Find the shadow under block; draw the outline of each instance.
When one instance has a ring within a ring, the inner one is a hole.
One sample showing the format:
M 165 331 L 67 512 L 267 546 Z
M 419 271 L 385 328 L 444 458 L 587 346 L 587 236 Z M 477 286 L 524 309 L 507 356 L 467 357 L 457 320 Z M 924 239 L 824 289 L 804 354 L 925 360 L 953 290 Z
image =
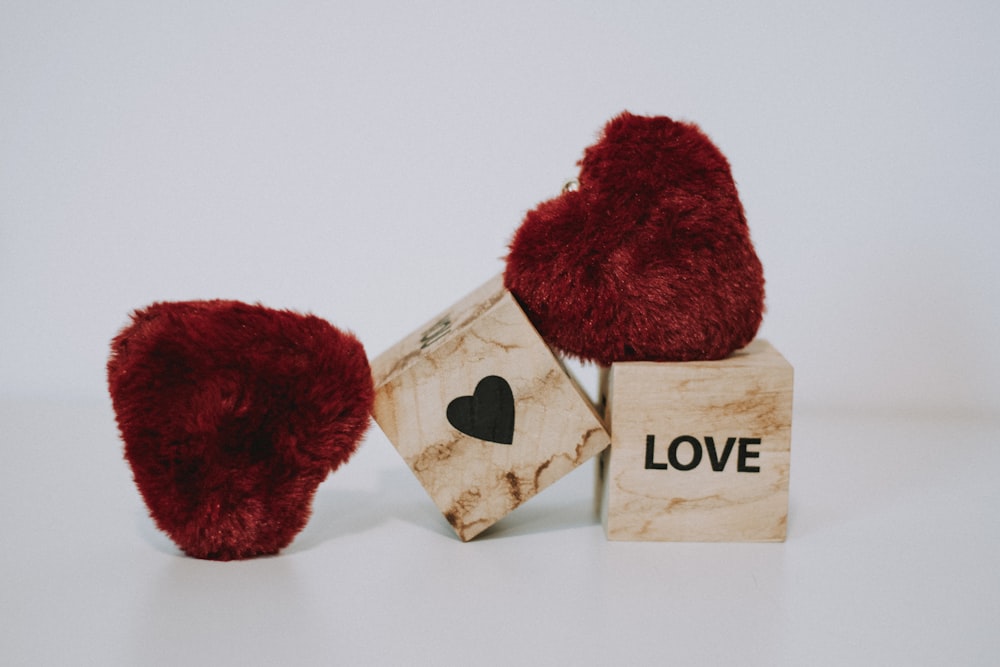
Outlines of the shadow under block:
M 503 287 L 502 276 L 498 276 L 373 360 L 372 367 L 376 391 L 373 416 L 461 539 L 469 540 L 530 498 L 608 446 L 610 437 L 592 404 L 537 333 L 512 295 Z
M 602 520 L 609 540 L 688 541 L 783 541 L 786 535 L 793 386 L 793 368 L 768 342 L 758 340 L 724 360 L 665 363 L 630 362 L 613 364 L 602 389 L 608 398 L 604 415 L 612 435 L 612 446 L 601 459 L 602 491 Z

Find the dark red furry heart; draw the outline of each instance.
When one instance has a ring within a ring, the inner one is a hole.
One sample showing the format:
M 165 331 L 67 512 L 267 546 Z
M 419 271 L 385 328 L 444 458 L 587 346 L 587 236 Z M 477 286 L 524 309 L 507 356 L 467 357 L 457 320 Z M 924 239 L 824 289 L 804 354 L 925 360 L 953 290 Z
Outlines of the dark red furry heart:
M 607 365 L 620 360 L 679 361 L 722 358 L 749 343 L 757 333 L 764 309 L 764 279 L 727 159 L 697 126 L 663 117 L 643 117 L 625 112 L 608 122 L 598 142 L 587 148 L 580 164 L 579 188 L 545 202 L 529 212 L 512 240 L 504 280 L 548 344 L 570 355 Z
M 189 556 L 226 560 L 276 553 L 293 539 L 307 522 L 316 486 L 352 454 L 368 426 L 373 394 L 370 366 L 360 341 L 317 317 L 230 301 L 160 302 L 133 314 L 132 321 L 113 341 L 107 369 L 110 394 L 136 484 L 158 526 Z

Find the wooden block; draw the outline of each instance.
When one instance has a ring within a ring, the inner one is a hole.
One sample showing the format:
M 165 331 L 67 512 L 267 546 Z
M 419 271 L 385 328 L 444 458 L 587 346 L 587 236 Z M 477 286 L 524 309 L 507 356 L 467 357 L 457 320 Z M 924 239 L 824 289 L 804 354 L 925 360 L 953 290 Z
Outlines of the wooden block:
M 604 389 L 608 400 L 605 417 L 612 434 L 612 446 L 603 458 L 602 518 L 608 539 L 615 540 L 706 541 L 784 541 L 786 534 L 793 385 L 793 368 L 768 342 L 755 340 L 750 346 L 721 361 L 662 363 L 631 362 L 613 364 Z
M 498 276 L 373 360 L 376 393 L 373 416 L 462 540 L 471 539 L 524 502 L 608 446 L 611 438 L 588 398 L 537 333 L 511 294 L 503 287 L 502 276 Z

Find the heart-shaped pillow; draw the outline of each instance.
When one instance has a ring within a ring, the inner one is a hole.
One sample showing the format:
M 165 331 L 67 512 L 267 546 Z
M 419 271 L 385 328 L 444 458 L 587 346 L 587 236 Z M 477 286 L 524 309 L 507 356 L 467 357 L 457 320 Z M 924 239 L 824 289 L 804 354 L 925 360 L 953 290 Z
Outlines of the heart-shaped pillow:
M 605 365 L 621 360 L 676 361 L 722 358 L 752 341 L 760 325 L 764 306 L 764 279 L 727 159 L 697 126 L 663 117 L 642 117 L 625 112 L 609 121 L 598 141 L 584 151 L 577 187 L 531 210 L 514 236 L 506 262 L 505 285 L 515 295 L 538 330 L 550 345 L 568 354 Z
M 352 454 L 368 425 L 373 396 L 372 374 L 361 342 L 317 317 L 236 302 L 210 301 L 158 303 L 133 314 L 131 323 L 114 339 L 108 369 L 109 390 L 135 482 L 156 523 L 186 554 L 200 558 L 227 560 L 275 553 L 288 544 L 307 522 L 316 486 Z

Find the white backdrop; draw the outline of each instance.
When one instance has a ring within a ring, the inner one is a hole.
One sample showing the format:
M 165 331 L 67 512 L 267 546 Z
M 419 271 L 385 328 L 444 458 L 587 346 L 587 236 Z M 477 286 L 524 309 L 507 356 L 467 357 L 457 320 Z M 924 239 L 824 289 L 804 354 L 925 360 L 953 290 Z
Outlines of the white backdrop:
M 1000 250 L 999 9 L 990 2 L 776 3 L 544 3 L 60 2 L 0 2 L 0 396 L 102 397 L 108 342 L 132 310 L 155 300 L 226 297 L 312 311 L 356 332 L 373 356 L 501 269 L 506 245 L 527 209 L 557 193 L 606 119 L 624 109 L 697 121 L 730 157 L 768 282 L 768 312 L 762 332 L 796 365 L 796 405 L 883 409 L 995 412 L 1000 408 L 1000 357 L 993 343 L 1000 331 L 996 253 Z

